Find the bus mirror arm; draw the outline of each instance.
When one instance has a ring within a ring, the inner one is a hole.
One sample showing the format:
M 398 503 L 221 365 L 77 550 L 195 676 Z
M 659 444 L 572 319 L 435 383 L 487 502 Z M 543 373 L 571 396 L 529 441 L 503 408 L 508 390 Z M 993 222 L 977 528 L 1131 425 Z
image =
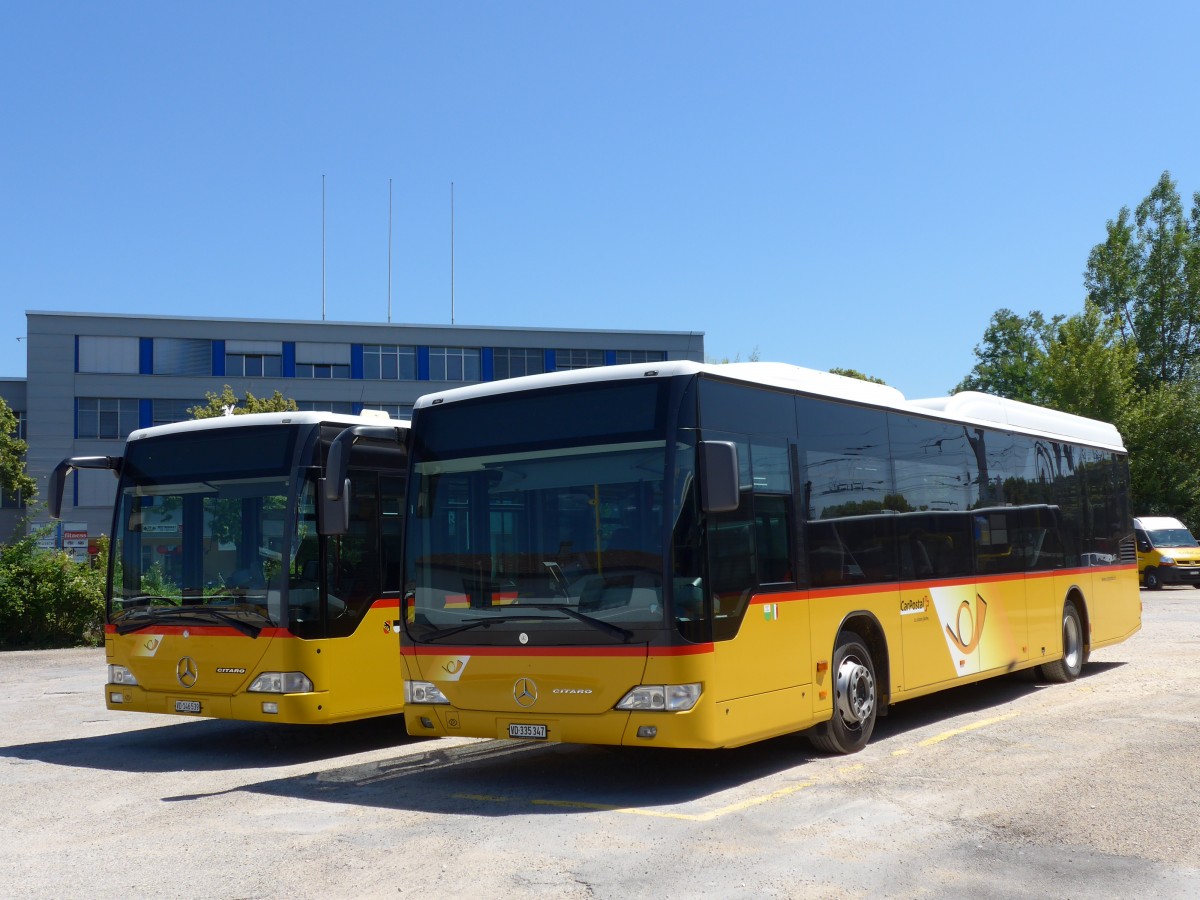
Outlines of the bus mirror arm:
M 702 441 L 699 445 L 699 460 L 701 468 L 702 508 L 707 513 L 730 512 L 738 508 L 740 498 L 739 487 L 739 470 L 736 444 L 726 441 Z
M 351 449 L 358 439 L 397 444 L 404 447 L 407 429 L 390 426 L 355 425 L 345 429 L 330 443 L 326 461 L 325 476 L 319 479 L 319 516 L 318 529 L 321 534 L 334 536 L 347 533 L 349 529 L 349 505 L 350 483 L 348 472 Z
M 109 469 L 119 476 L 123 462 L 123 456 L 93 456 L 91 457 L 74 457 L 62 460 L 55 468 L 51 474 L 48 486 L 49 514 L 56 519 L 61 519 L 62 503 L 66 480 L 70 473 L 77 469 Z

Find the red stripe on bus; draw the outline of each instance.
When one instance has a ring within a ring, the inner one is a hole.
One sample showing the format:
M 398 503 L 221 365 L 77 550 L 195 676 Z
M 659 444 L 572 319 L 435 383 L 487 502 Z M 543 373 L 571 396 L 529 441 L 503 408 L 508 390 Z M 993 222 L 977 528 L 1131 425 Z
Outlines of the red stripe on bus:
M 645 645 L 610 647 L 575 646 L 541 647 L 460 646 L 450 645 L 404 645 L 401 651 L 403 655 L 418 656 L 512 656 L 526 657 L 535 656 L 558 657 L 618 657 L 702 655 L 713 651 L 712 643 L 678 646 L 649 646 Z

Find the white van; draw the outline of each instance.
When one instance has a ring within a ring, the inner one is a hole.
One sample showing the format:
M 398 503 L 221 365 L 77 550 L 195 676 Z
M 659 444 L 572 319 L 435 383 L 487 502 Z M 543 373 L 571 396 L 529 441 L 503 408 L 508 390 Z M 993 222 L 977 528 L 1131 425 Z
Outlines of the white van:
M 1200 545 L 1184 524 L 1177 519 L 1166 517 L 1143 517 L 1134 519 L 1138 569 L 1141 582 L 1147 589 L 1158 590 L 1165 584 L 1188 584 L 1200 589 Z

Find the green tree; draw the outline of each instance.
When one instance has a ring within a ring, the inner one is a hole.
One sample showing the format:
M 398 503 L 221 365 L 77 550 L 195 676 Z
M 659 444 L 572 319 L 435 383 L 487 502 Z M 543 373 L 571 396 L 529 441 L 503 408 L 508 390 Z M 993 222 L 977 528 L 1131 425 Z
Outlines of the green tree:
M 1106 240 L 1092 249 L 1084 276 L 1089 299 L 1117 322 L 1121 339 L 1137 348 L 1137 383 L 1148 389 L 1165 382 L 1177 382 L 1196 376 L 1200 341 L 1200 191 L 1194 194 L 1190 217 L 1186 216 L 1176 185 L 1166 170 L 1148 196 L 1139 204 L 1131 217 L 1128 207 L 1123 207 L 1115 220 L 1108 221 Z
M 867 375 L 855 369 L 836 367 L 829 370 L 830 373 L 840 375 L 878 384 L 887 384 L 884 380 L 874 376 Z
M 61 551 L 40 549 L 37 545 L 38 533 L 0 547 L 0 647 L 31 647 L 97 645 L 103 640 L 104 594 L 108 549 L 108 541 L 101 538 L 98 555 L 86 562 L 77 562 Z
M 282 412 L 295 411 L 299 408 L 292 398 L 286 398 L 276 389 L 270 398 L 258 398 L 247 390 L 243 400 L 239 401 L 229 385 L 225 385 L 221 393 L 206 392 L 206 405 L 191 407 L 187 410 L 196 420 L 230 414 L 243 414 L 269 412 Z
M 968 390 L 983 392 L 1026 402 L 1041 403 L 1044 397 L 1043 368 L 1050 344 L 1064 317 L 1056 316 L 1049 321 L 1037 310 L 1023 317 L 1009 309 L 1003 308 L 994 313 L 980 343 L 973 349 L 977 361 L 970 374 L 954 388 L 954 392 Z
M 1135 383 L 1136 353 L 1132 346 L 1119 340 L 1117 325 L 1093 303 L 1087 301 L 1083 312 L 1062 320 L 1057 326 L 1053 338 L 1047 345 L 1037 378 L 1041 395 L 1038 399 L 1042 404 L 1058 410 L 1120 424 L 1131 406 L 1139 400 Z
M 18 493 L 28 502 L 36 496 L 37 489 L 36 482 L 26 471 L 25 455 L 28 448 L 27 443 L 18 437 L 18 420 L 16 415 L 2 398 L 0 398 L 0 488 L 5 494 L 14 496 Z
M 1177 515 L 1194 528 L 1200 527 L 1200 445 L 1197 440 L 1200 429 L 1200 390 L 1193 381 L 1163 383 L 1140 391 L 1116 423 L 1129 453 L 1132 503 L 1135 515 Z

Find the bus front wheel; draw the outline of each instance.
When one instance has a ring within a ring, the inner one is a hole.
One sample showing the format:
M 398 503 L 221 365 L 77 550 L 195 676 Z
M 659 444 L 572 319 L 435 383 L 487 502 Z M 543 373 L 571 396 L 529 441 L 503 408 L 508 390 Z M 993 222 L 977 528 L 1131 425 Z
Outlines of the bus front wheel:
M 834 706 L 832 718 L 814 729 L 809 736 L 810 742 L 819 750 L 830 753 L 847 754 L 859 751 L 866 745 L 873 731 L 877 713 L 878 701 L 873 661 L 863 639 L 853 632 L 844 632 L 838 639 L 831 669 L 834 682 Z
M 1143 576 L 1144 586 L 1150 590 L 1159 590 L 1163 587 L 1160 577 L 1154 568 L 1149 567 L 1145 569 Z
M 1081 673 L 1086 656 L 1082 623 L 1080 615 L 1073 602 L 1068 601 L 1063 607 L 1062 629 L 1063 655 L 1061 659 L 1040 667 L 1040 673 L 1045 680 L 1058 683 L 1074 681 Z

